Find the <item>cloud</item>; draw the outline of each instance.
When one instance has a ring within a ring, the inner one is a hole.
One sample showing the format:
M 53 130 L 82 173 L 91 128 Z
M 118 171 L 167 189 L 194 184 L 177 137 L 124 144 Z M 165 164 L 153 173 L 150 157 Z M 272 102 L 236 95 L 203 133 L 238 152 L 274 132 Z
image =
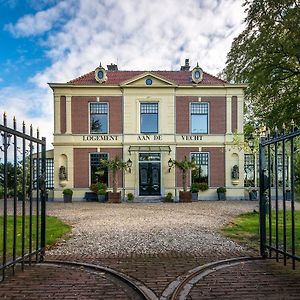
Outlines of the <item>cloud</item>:
M 16 86 L 11 86 L 0 89 L 0 112 L 7 112 L 8 126 L 12 128 L 12 122 L 14 115 L 16 118 L 18 126 L 18 130 L 22 130 L 22 122 L 24 121 L 27 129 L 27 133 L 29 133 L 29 127 L 31 123 L 33 125 L 35 133 L 38 126 L 40 131 L 40 136 L 45 136 L 47 140 L 48 148 L 51 148 L 51 144 L 53 140 L 53 104 L 51 91 L 42 89 L 26 90 Z M 0 122 L 2 125 L 2 117 L 1 115 Z
M 54 28 L 54 27 L 58 27 L 73 10 L 72 7 L 74 6 L 69 7 L 72 1 L 62 1 L 54 6 L 45 10 L 40 11 L 35 14 L 31 15 L 26 15 L 20 18 L 15 25 L 11 23 L 5 25 L 4 29 L 8 31 L 16 37 L 26 37 L 34 35 L 39 35 L 44 33 Z M 40 3 L 40 7 L 42 7 L 44 3 Z M 32 5 L 36 6 L 35 1 Z
M 51 92 L 46 82 L 65 82 L 97 68 L 100 61 L 105 65 L 112 62 L 117 63 L 120 70 L 138 70 L 179 69 L 185 58 L 189 58 L 193 67 L 198 62 L 201 67 L 209 73 L 216 74 L 222 70 L 225 65 L 226 57 L 233 39 L 242 31 L 245 15 L 241 0 L 151 0 L 97 0 L 63 0 L 51 7 L 30 15 L 23 16 L 14 24 L 7 24 L 5 28 L 17 37 L 34 37 L 42 41 L 42 46 L 51 64 L 30 78 L 30 82 L 35 84 L 36 90 L 26 92 L 9 90 L 3 91 L 18 105 L 9 109 L 11 113 L 18 111 L 21 118 L 32 119 L 32 110 L 41 111 L 41 116 L 33 116 L 34 123 L 40 124 L 46 135 L 50 137 L 53 124 Z M 0 111 L 4 107 L 2 101 L 7 101 L 3 94 L 0 99 Z M 48 90 L 45 97 L 44 89 Z

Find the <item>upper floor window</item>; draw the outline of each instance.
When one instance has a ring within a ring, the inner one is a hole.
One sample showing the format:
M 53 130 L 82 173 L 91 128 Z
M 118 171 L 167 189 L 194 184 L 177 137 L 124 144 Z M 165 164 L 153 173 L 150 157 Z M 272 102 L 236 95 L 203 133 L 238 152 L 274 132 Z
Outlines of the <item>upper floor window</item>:
M 158 133 L 158 103 L 141 103 L 140 107 L 141 121 L 141 133 Z
M 90 180 L 91 184 L 100 182 L 105 184 L 108 185 L 108 171 L 107 167 L 105 167 L 101 166 L 100 161 L 103 160 L 107 160 L 108 158 L 108 154 L 104 153 L 91 153 L 90 156 Z
M 196 169 L 192 171 L 192 183 L 203 183 L 203 182 L 208 184 L 208 175 L 209 169 L 208 167 L 209 157 L 208 153 L 198 152 L 196 153 L 192 153 L 191 155 L 191 159 L 194 160 L 197 166 L 197 168 Z
M 191 118 L 191 133 L 199 134 L 202 133 L 207 134 L 208 132 L 208 103 L 197 102 L 193 102 L 192 104 L 191 102 L 191 112 L 190 110 Z
M 90 132 L 93 133 L 108 133 L 108 104 L 106 103 L 90 103 Z

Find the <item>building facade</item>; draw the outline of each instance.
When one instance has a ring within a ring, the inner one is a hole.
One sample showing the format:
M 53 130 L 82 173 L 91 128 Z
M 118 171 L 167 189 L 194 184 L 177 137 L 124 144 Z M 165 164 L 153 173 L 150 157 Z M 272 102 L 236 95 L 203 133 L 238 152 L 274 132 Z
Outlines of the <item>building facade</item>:
M 131 192 L 137 197 L 164 196 L 170 191 L 177 199 L 182 186 L 181 171 L 169 167 L 169 160 L 194 159 L 199 168 L 188 176 L 188 186 L 193 182 L 208 182 L 209 190 L 198 195 L 200 199 L 217 199 L 216 189 L 221 186 L 227 187 L 227 199 L 244 199 L 244 182 L 243 178 L 244 162 L 244 153 L 236 148 L 233 143 L 234 131 L 243 138 L 243 121 L 244 85 L 230 84 L 205 72 L 198 66 L 190 70 L 188 59 L 179 71 L 122 71 L 112 64 L 105 69 L 101 65 L 93 71 L 66 83 L 50 83 L 54 97 L 54 199 L 61 199 L 63 187 L 71 188 L 74 192 L 73 199 L 82 200 L 92 183 L 99 181 L 107 183 L 109 188 L 113 187 L 111 175 L 104 169 L 99 171 L 100 159 L 111 159 L 117 156 L 123 160 L 132 162 L 131 170 L 118 173 L 118 187 L 124 197 Z M 231 178 L 234 166 L 240 173 L 238 178 Z M 62 169 L 66 176 L 61 175 Z

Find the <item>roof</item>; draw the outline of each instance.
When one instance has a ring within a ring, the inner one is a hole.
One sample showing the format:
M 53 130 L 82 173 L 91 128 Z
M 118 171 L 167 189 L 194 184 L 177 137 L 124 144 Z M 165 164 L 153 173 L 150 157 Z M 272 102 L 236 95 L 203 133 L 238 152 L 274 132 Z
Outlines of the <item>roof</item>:
M 83 85 L 93 85 L 110 86 L 119 85 L 129 80 L 141 75 L 145 73 L 149 73 L 149 71 L 121 71 L 106 71 L 107 77 L 106 82 L 102 83 L 98 83 L 95 78 L 95 73 L 96 72 L 92 71 L 68 82 L 66 84 Z M 192 81 L 192 71 L 150 71 L 151 74 L 161 77 L 173 82 L 178 85 L 196 85 Z M 220 85 L 227 84 L 227 82 L 203 71 L 203 80 L 197 85 Z

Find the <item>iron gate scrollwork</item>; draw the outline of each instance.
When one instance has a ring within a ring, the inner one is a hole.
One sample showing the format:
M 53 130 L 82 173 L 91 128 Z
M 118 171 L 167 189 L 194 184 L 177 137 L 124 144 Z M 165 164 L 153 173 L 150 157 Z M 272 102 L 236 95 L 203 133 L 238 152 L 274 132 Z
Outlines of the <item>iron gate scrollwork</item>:
M 296 213 L 295 207 L 296 201 L 300 196 L 300 165 L 300 130 L 295 130 L 294 122 L 292 120 L 291 127 L 291 131 L 287 133 L 284 126 L 280 134 L 276 128 L 275 133 L 272 137 L 269 131 L 267 136 L 261 138 L 259 153 L 260 198 L 260 248 L 261 256 L 271 258 L 275 256 L 277 261 L 282 258 L 285 266 L 287 262 L 290 258 L 294 269 L 296 265 L 296 261 L 300 261 L 300 253 L 297 253 L 300 243 L 300 232 L 296 232 L 296 221 L 300 222 L 300 215 Z
M 17 123 L 15 117 L 13 120 L 13 125 L 11 129 L 7 124 L 7 118 L 5 113 L 3 116 L 3 125 L 0 124 L 0 130 L 1 136 L 0 145 L 0 196 L 1 210 L 0 221 L 2 226 L 0 227 L 2 238 L 0 242 L 2 258 L 0 264 L 0 269 L 2 273 L 1 280 L 5 279 L 6 272 L 10 267 L 14 275 L 17 264 L 21 264 L 22 271 L 24 269 L 25 263 L 42 262 L 45 254 L 46 237 L 46 138 L 39 138 L 39 130 L 36 131 L 35 137 L 31 125 L 28 134 L 24 121 L 21 132 L 17 130 Z M 36 171 L 33 167 L 33 156 L 38 160 Z

